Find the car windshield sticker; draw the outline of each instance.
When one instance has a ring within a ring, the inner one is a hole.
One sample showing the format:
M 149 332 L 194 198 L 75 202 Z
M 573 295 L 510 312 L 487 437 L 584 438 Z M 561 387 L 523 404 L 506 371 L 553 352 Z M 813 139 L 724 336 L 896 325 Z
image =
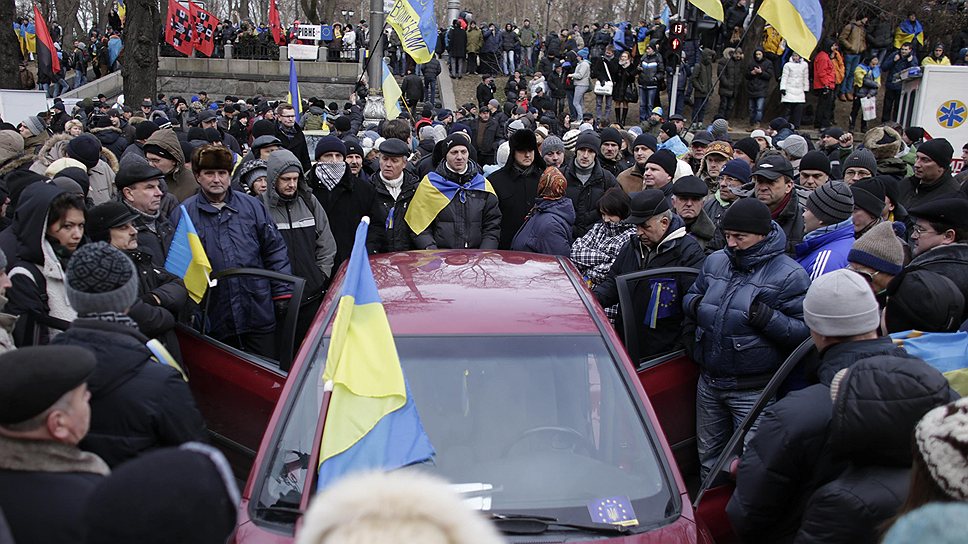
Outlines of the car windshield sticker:
M 588 508 L 592 521 L 597 523 L 610 524 L 624 526 L 636 526 L 638 523 L 630 499 L 626 496 L 617 496 L 593 500 L 588 504 Z

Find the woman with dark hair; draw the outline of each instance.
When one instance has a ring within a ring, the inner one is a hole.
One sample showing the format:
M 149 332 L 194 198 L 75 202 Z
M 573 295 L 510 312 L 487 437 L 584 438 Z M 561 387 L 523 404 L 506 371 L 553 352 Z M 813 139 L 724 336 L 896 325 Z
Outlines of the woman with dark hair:
M 630 197 L 620 188 L 616 187 L 605 192 L 598 202 L 598 208 L 603 221 L 595 223 L 587 233 L 572 244 L 570 257 L 590 289 L 605 279 L 620 250 L 636 232 L 634 225 L 621 222 L 630 215 Z M 605 313 L 613 323 L 617 316 L 618 305 L 605 308 Z

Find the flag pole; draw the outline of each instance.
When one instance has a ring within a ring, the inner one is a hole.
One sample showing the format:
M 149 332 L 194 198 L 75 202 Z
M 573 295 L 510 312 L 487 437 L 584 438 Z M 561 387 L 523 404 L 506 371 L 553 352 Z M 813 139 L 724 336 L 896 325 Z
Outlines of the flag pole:
M 388 26 L 388 23 L 384 22 L 381 32 L 376 41 L 372 45 L 368 52 L 365 64 L 357 82 L 357 86 L 362 82 L 364 75 L 369 71 L 369 64 L 376 50 L 380 44 L 380 41 L 385 39 L 386 35 L 386 30 Z M 382 70 L 382 64 L 381 66 L 381 72 Z M 371 86 L 372 82 L 370 82 Z

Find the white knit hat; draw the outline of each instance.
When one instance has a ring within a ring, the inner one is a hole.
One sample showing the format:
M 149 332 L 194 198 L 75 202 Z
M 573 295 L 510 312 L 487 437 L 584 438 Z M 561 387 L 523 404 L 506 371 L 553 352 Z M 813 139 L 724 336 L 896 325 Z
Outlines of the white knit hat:
M 812 331 L 825 336 L 853 336 L 877 330 L 880 323 L 879 306 L 869 285 L 859 274 L 845 269 L 841 269 L 823 275 L 813 281 L 804 298 L 803 307 L 804 322 Z
M 915 429 L 915 442 L 928 470 L 939 487 L 955 499 L 963 501 L 968 499 L 968 423 L 968 398 L 963 398 L 946 405 L 933 409 L 922 418 Z

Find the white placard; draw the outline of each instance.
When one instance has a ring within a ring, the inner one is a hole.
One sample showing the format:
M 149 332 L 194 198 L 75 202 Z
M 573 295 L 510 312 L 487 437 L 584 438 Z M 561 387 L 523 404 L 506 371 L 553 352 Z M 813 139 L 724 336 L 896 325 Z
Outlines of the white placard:
M 288 47 L 288 53 L 289 57 L 298 60 L 316 60 L 318 57 L 318 46 L 313 45 L 289 44 Z
M 312 40 L 320 40 L 320 25 L 306 25 L 300 24 L 297 28 L 297 35 L 299 39 Z

